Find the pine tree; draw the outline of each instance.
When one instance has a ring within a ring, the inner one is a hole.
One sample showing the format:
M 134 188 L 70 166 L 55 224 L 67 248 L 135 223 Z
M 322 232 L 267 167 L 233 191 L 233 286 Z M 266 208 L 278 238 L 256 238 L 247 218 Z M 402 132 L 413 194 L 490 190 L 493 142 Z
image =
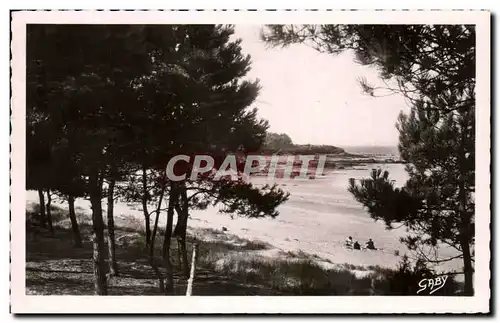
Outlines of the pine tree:
M 158 153 L 153 161 L 155 169 L 164 169 L 170 157 L 177 154 L 193 155 L 202 152 L 218 157 L 225 157 L 228 153 L 243 147 L 249 152 L 257 151 L 262 144 L 268 127 L 267 122 L 258 118 L 256 109 L 249 109 L 258 94 L 258 83 L 242 80 L 250 68 L 250 57 L 242 54 L 239 40 L 232 41 L 230 36 L 234 33 L 233 26 L 209 25 L 196 26 L 187 25 L 173 27 L 173 33 L 176 40 L 175 53 L 169 53 L 168 57 L 159 53 L 157 62 L 163 72 L 176 80 L 175 98 L 168 98 L 170 103 L 166 117 L 172 116 L 170 127 L 159 128 L 158 131 L 169 131 L 163 135 L 154 138 L 173 138 L 177 140 L 157 143 Z M 163 247 L 163 258 L 167 267 L 171 267 L 169 253 L 172 235 L 176 237 L 181 250 L 184 275 L 188 275 L 186 237 L 186 231 L 190 208 L 200 206 L 193 198 L 205 194 L 203 205 L 212 198 L 214 203 L 224 201 L 223 192 L 218 188 L 221 184 L 212 178 L 202 177 L 193 181 L 188 179 L 179 183 L 170 183 L 167 216 L 167 222 Z M 247 209 L 258 208 L 269 212 L 261 212 L 259 216 L 276 215 L 274 208 L 285 200 L 285 193 L 273 187 L 271 191 L 275 200 L 268 199 L 254 200 L 245 197 L 240 187 L 240 194 L 237 199 L 241 204 L 254 204 Z M 156 98 L 161 102 L 166 102 L 167 98 L 161 99 L 174 84 L 163 84 L 157 78 L 161 73 L 154 76 L 154 88 L 149 85 L 145 86 L 145 91 L 149 89 L 147 99 Z M 254 189 L 246 191 L 250 194 L 271 197 L 270 192 Z M 178 216 L 177 224 L 173 231 L 173 219 L 175 209 Z M 233 183 L 225 183 L 226 190 L 233 187 Z
M 255 109 L 248 110 L 258 92 L 258 83 L 241 80 L 249 69 L 250 59 L 242 54 L 239 42 L 229 41 L 233 32 L 230 26 L 119 25 L 29 25 L 28 30 L 27 114 L 30 128 L 44 126 L 43 137 L 29 136 L 28 150 L 33 157 L 39 150 L 44 157 L 38 161 L 29 156 L 29 188 L 64 188 L 64 192 L 76 195 L 79 180 L 84 180 L 82 195 L 91 200 L 92 211 L 95 289 L 98 295 L 106 295 L 108 291 L 102 198 L 108 197 L 108 234 L 111 267 L 114 271 L 113 216 L 113 204 L 115 197 L 116 181 L 126 178 L 132 184 L 137 171 L 143 171 L 142 190 L 126 192 L 134 198 L 143 200 L 151 265 L 159 273 L 154 256 L 154 237 L 164 197 L 169 196 L 168 202 L 171 206 L 168 216 L 170 225 L 165 236 L 168 252 L 175 208 L 189 183 L 172 183 L 165 179 L 165 168 L 170 158 L 177 154 L 192 154 L 206 152 L 221 156 L 243 144 L 249 151 L 258 149 L 264 139 L 267 123 L 257 117 Z M 259 199 L 259 189 L 251 189 L 252 197 L 245 200 L 266 205 L 254 206 L 261 210 L 260 214 L 277 214 L 273 207 L 278 205 L 285 194 L 277 189 L 262 194 L 268 199 Z M 68 164 L 57 183 L 53 183 L 55 160 L 66 160 Z M 149 227 L 151 214 L 156 214 L 153 230 Z M 158 204 L 150 213 L 148 206 L 153 200 Z M 166 291 L 173 282 L 170 269 Z M 186 207 L 181 212 L 184 224 L 188 211 Z M 106 181 L 108 190 L 102 189 Z M 186 236 L 183 228 L 181 236 Z
M 400 152 L 410 178 L 402 189 L 394 188 L 387 174 L 375 170 L 370 178 L 362 181 L 360 186 L 351 181 L 349 190 L 368 210 L 372 217 L 384 220 L 389 226 L 396 222 L 402 222 L 415 233 L 402 240 L 428 262 L 444 262 L 452 259 L 430 259 L 424 249 L 439 247 L 441 243 L 457 250 L 457 257 L 463 259 L 465 281 L 464 294 L 473 295 L 474 199 L 475 179 L 475 33 L 474 26 L 458 25 L 270 25 L 263 31 L 262 38 L 272 46 L 286 46 L 293 43 L 305 43 L 322 52 L 335 55 L 348 50 L 354 53 L 356 61 L 361 64 L 378 68 L 385 86 L 381 88 L 372 86 L 365 80 L 359 80 L 363 90 L 370 95 L 403 94 L 411 109 L 410 115 L 400 115 L 398 122 Z
M 96 294 L 107 295 L 104 229 L 104 223 L 102 213 L 103 182 L 111 165 L 122 157 L 118 154 L 112 155 L 106 152 L 118 142 L 127 146 L 127 142 L 120 139 L 126 137 L 126 129 L 122 124 L 128 108 L 133 111 L 133 107 L 129 104 L 135 97 L 130 85 L 133 80 L 147 73 L 151 63 L 149 52 L 149 43 L 145 38 L 142 26 L 62 25 L 29 25 L 28 29 L 27 96 L 27 115 L 41 114 L 48 123 L 46 134 L 50 147 L 56 147 L 61 144 L 79 148 L 75 157 L 79 161 L 69 165 L 78 166 L 78 174 L 86 178 L 85 195 L 91 200 L 92 212 L 94 256 L 93 257 Z M 50 149 L 45 149 L 47 164 L 37 170 L 44 172 L 52 166 Z M 28 150 L 37 149 L 37 145 L 29 145 Z M 53 176 L 53 172 L 45 172 Z

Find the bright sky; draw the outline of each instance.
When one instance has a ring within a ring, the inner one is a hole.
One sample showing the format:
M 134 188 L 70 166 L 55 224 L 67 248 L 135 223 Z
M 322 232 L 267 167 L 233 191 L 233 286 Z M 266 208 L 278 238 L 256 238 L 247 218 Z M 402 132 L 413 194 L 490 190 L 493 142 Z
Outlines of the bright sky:
M 235 36 L 242 39 L 243 52 L 252 56 L 252 69 L 248 75 L 251 79 L 259 78 L 262 89 L 256 103 L 260 116 L 268 120 L 270 124 L 270 131 L 289 134 L 294 143 L 329 144 L 339 146 L 396 145 L 398 141 L 398 133 L 395 126 L 400 110 L 409 111 L 402 96 L 371 97 L 363 93 L 357 81 L 358 77 L 366 77 L 371 84 L 381 84 L 375 70 L 355 63 L 350 52 L 335 56 L 320 53 L 305 45 L 295 45 L 285 48 L 268 48 L 259 38 L 260 26 L 252 25 L 235 25 Z

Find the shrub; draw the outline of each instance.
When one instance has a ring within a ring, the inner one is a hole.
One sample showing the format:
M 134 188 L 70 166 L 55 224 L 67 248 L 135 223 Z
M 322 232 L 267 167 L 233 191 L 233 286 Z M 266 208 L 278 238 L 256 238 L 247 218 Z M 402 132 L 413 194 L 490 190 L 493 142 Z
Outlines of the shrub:
M 404 255 L 396 270 L 394 271 L 386 271 L 385 274 L 386 287 L 384 288 L 389 295 L 409 295 L 416 296 L 419 289 L 420 289 L 419 282 L 423 279 L 435 278 L 442 275 L 428 268 L 424 260 L 418 259 L 413 267 L 406 255 Z M 452 276 L 449 276 L 444 287 L 430 295 L 435 296 L 447 296 L 455 295 L 459 292 L 460 284 Z M 429 293 L 425 292 L 417 295 L 429 295 Z

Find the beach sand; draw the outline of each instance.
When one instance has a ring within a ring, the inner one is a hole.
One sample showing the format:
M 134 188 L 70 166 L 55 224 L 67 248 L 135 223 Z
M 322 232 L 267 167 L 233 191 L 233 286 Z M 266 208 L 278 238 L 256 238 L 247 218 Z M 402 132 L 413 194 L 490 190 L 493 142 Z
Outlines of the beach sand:
M 327 170 L 325 176 L 312 180 L 284 179 L 274 180 L 291 194 L 289 200 L 279 207 L 280 215 L 273 219 L 269 218 L 255 219 L 236 217 L 232 218 L 227 214 L 219 213 L 217 208 L 211 207 L 205 210 L 191 210 L 189 225 L 191 231 L 201 228 L 209 228 L 219 230 L 223 227 L 227 228 L 227 233 L 251 240 L 259 240 L 270 244 L 275 247 L 266 251 L 271 255 L 280 251 L 300 251 L 326 259 L 336 264 L 351 264 L 357 266 L 368 266 L 395 267 L 407 250 L 399 241 L 399 237 L 406 235 L 405 229 L 386 230 L 383 223 L 374 221 L 353 198 L 347 190 L 348 180 L 352 177 L 357 179 L 369 176 L 370 169 L 379 167 L 389 170 L 392 179 L 396 180 L 396 185 L 402 185 L 407 178 L 402 164 L 373 164 L 342 170 Z M 143 223 L 143 213 L 140 205 L 117 202 L 115 206 L 115 218 L 137 219 L 137 223 Z M 378 250 L 352 250 L 344 248 L 344 241 L 349 235 L 363 246 L 369 238 L 373 239 Z M 77 199 L 75 203 L 77 211 L 90 214 L 91 210 L 89 200 Z M 460 268 L 460 260 L 441 264 L 439 270 L 456 270 Z M 38 203 L 38 196 L 36 191 L 27 191 L 27 204 Z M 252 180 L 257 184 L 272 183 L 263 177 L 257 177 Z M 67 204 L 55 200 L 53 204 L 67 209 Z M 164 226 L 166 214 L 162 214 L 159 225 Z M 454 254 L 444 248 L 441 252 L 443 256 Z M 103 209 L 106 210 L 106 203 L 103 199 Z

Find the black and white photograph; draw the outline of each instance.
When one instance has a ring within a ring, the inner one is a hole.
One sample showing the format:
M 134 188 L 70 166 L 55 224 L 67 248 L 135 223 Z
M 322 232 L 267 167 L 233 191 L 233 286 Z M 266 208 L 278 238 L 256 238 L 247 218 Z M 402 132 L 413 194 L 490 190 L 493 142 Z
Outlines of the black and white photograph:
M 490 311 L 490 18 L 488 11 L 287 11 L 80 11 L 12 11 L 11 199 L 11 304 L 13 313 L 474 313 Z

